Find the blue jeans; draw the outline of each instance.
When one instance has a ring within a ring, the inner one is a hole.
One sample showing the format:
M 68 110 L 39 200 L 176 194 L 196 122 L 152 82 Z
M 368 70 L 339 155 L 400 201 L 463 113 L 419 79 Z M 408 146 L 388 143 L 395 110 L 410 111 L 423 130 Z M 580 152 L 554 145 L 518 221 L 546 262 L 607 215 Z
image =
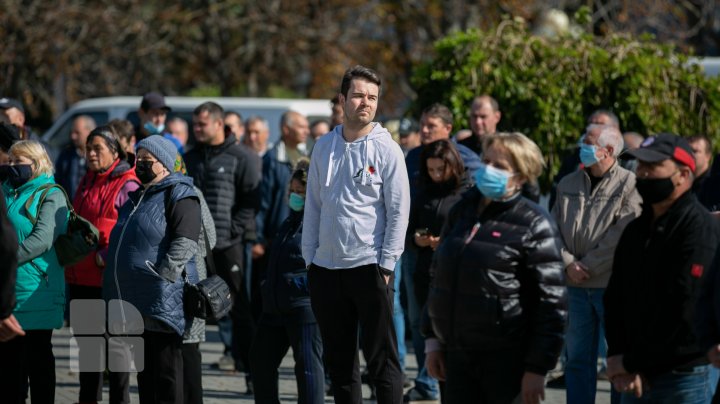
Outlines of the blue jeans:
M 418 365 L 418 374 L 415 380 L 415 389 L 427 396 L 435 399 L 439 397 L 439 388 L 437 380 L 428 375 L 424 365 L 425 361 L 425 355 L 424 353 L 425 343 L 424 339 L 420 333 L 420 325 L 423 308 L 419 306 L 415 296 L 414 289 L 413 274 L 415 270 L 417 259 L 417 254 L 412 250 L 406 249 L 402 255 L 402 269 L 408 306 L 408 311 L 409 319 L 412 335 L 412 341 Z
M 405 325 L 404 312 L 401 303 L 400 297 L 401 291 L 402 269 L 402 257 L 396 264 L 394 272 L 394 291 L 395 289 L 394 299 L 393 322 L 397 338 L 398 354 L 401 368 L 404 372 L 405 369 L 405 359 L 407 351 L 405 341 Z
M 231 353 L 232 335 L 232 321 L 229 315 L 227 315 L 217 320 L 219 338 L 224 346 L 224 354 L 228 355 Z
M 586 288 L 568 287 L 568 308 L 569 314 L 566 338 L 567 361 L 565 365 L 565 373 L 567 390 L 566 395 L 568 403 L 579 404 L 595 404 L 597 378 L 597 364 L 599 341 L 602 334 L 604 312 L 603 301 L 604 288 Z
M 643 388 L 643 397 L 637 398 L 631 394 L 623 394 L 621 404 L 703 404 L 710 403 L 712 398 L 711 393 L 710 370 L 709 365 L 693 367 L 685 371 L 673 371 L 662 374 L 654 378 L 650 383 L 650 390 Z

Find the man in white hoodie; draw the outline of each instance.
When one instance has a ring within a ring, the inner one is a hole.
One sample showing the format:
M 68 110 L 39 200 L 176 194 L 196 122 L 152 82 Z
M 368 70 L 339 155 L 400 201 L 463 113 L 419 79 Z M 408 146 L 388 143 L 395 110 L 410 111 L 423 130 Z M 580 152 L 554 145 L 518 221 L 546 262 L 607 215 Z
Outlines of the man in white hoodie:
M 402 403 L 403 382 L 392 318 L 393 310 L 393 269 L 403 250 L 410 205 L 408 177 L 402 151 L 385 128 L 373 121 L 377 109 L 381 80 L 376 72 L 360 65 L 347 70 L 342 79 L 340 101 L 344 108 L 344 124 L 336 127 L 327 135 L 319 138 L 314 148 L 307 184 L 302 245 L 303 258 L 310 269 L 308 276 L 312 307 L 321 331 L 326 360 L 336 404 L 362 403 L 358 353 L 358 332 L 361 328 L 360 341 L 379 404 Z

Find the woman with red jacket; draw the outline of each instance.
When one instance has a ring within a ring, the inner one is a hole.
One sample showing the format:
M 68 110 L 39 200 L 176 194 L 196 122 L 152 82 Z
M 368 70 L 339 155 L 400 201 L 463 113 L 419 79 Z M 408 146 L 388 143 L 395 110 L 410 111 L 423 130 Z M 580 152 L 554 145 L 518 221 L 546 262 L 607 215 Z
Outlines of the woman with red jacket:
M 102 299 L 102 280 L 110 234 L 117 221 L 119 208 L 128 200 L 128 194 L 141 186 L 135 173 L 134 164 L 134 156 L 128 154 L 121 148 L 116 135 L 110 127 L 102 126 L 93 130 L 88 136 L 86 143 L 86 156 L 88 172 L 82 179 L 74 197 L 73 204 L 77 214 L 88 220 L 98 228 L 100 234 L 97 252 L 88 255 L 81 263 L 66 268 L 66 278 L 71 305 L 71 325 L 72 323 L 72 299 Z M 80 403 L 94 403 L 102 400 L 102 390 L 103 380 L 102 373 L 82 371 L 83 357 L 81 343 L 80 348 Z M 129 403 L 128 389 L 129 385 L 129 373 L 110 373 L 110 403 Z

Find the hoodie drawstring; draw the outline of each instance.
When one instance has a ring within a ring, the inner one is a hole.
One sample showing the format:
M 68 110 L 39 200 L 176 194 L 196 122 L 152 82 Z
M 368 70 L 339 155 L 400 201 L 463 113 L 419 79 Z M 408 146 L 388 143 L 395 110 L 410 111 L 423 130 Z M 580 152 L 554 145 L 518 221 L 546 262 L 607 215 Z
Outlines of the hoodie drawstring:
M 370 141 L 369 143 L 368 138 L 366 135 L 364 143 L 365 143 L 364 151 L 365 151 L 363 159 L 362 174 L 361 173 L 362 179 L 361 183 L 363 186 L 367 184 L 367 182 L 365 170 L 368 169 L 368 158 Z
M 333 133 L 333 139 L 332 141 L 330 155 L 328 161 L 328 166 L 327 173 L 326 182 L 325 186 L 328 187 L 330 186 L 330 181 L 332 173 L 333 162 L 334 158 L 335 150 L 337 139 L 338 136 L 341 136 L 337 133 Z

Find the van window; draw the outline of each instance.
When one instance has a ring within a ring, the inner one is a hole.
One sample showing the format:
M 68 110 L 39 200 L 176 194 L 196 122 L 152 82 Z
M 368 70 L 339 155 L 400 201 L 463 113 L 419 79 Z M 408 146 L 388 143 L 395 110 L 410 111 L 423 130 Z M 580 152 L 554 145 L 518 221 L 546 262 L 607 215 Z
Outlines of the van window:
M 81 112 L 71 115 L 63 124 L 56 133 L 56 135 L 49 139 L 49 143 L 50 147 L 56 150 L 60 150 L 62 149 L 71 143 L 70 134 L 74 120 L 79 116 L 84 115 L 92 117 L 96 124 L 98 126 L 106 124 L 109 120 L 109 116 L 107 112 L 94 112 Z

